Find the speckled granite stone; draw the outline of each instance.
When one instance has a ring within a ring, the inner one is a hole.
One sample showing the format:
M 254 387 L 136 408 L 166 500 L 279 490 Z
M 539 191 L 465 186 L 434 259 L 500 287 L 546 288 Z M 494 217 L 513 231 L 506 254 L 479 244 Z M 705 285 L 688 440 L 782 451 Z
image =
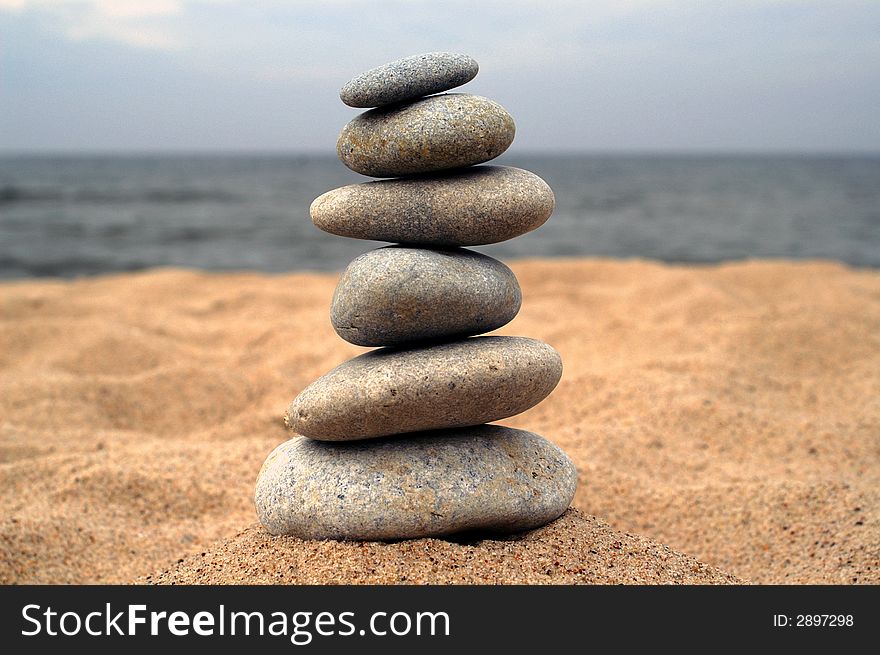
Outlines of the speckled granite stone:
M 444 246 L 464 246 L 496 243 L 513 238 L 540 227 L 550 216 L 554 208 L 554 194 L 546 182 L 533 173 L 517 168 L 493 166 L 477 166 L 457 171 L 422 177 L 376 181 L 345 186 L 326 192 L 313 201 L 310 212 L 313 223 L 324 231 L 341 236 L 378 241 Z
M 502 154 L 513 141 L 515 130 L 514 120 L 497 102 L 470 94 L 445 94 L 425 98 L 406 104 L 373 109 L 359 115 L 344 127 L 337 142 L 337 154 L 343 163 L 355 172 L 374 177 L 390 177 L 438 171 L 486 162 Z
M 538 403 L 554 389 L 562 374 L 561 358 L 554 348 L 540 341 L 524 337 L 488 336 L 410 349 L 378 349 L 348 360 L 311 384 L 291 402 L 284 421 L 295 432 L 314 439 L 332 441 L 371 438 L 413 431 L 470 426 L 498 420 L 518 414 Z
M 393 346 L 420 340 L 467 336 L 488 332 L 504 325 L 514 318 L 521 305 L 521 291 L 514 274 L 506 265 L 488 256 L 458 248 L 446 250 L 390 246 L 368 252 L 355 259 L 342 274 L 331 303 L 331 323 L 339 336 L 353 344 L 364 346 Z
M 433 52 L 403 58 L 370 70 L 353 78 L 340 90 L 340 98 L 347 105 L 358 108 L 376 107 L 419 98 L 428 95 L 438 93 L 463 85 L 471 80 L 477 75 L 479 68 L 477 62 L 467 55 L 444 52 Z
M 570 506 L 578 480 L 576 469 L 562 450 L 537 434 L 500 426 L 484 425 L 456 430 L 419 433 L 402 438 L 377 440 L 367 443 L 325 443 L 297 437 L 278 446 L 265 461 L 256 483 L 255 504 L 259 520 L 271 534 L 287 534 L 309 539 L 383 540 L 440 536 L 466 531 L 514 532 L 536 528 L 560 516 Z

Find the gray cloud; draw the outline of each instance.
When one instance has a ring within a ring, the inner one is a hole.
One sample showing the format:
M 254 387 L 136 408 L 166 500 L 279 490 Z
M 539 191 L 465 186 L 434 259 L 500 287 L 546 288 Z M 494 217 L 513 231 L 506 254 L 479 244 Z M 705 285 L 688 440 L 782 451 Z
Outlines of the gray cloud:
M 337 90 L 350 76 L 391 59 L 423 51 L 445 49 L 467 52 L 479 60 L 482 72 L 465 90 L 496 98 L 512 112 L 519 126 L 515 148 L 523 150 L 711 150 L 880 151 L 880 125 L 873 115 L 880 104 L 880 5 L 872 1 L 805 2 L 781 1 L 718 3 L 654 0 L 585 2 L 553 1 L 410 2 L 372 1 L 301 2 L 214 0 L 104 0 L 82 1 L 0 0 L 0 107 L 0 148 L 7 150 L 133 149 L 332 150 L 338 130 L 355 113 L 338 102 Z

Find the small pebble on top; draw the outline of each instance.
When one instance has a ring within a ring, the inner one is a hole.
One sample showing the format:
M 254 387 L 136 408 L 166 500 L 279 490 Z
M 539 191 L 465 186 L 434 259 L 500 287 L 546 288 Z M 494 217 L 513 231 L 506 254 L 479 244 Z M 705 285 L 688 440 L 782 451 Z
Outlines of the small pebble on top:
M 462 85 L 472 80 L 477 75 L 479 68 L 477 62 L 467 55 L 444 52 L 433 52 L 403 58 L 370 70 L 357 76 L 348 82 L 340 91 L 340 97 L 346 105 L 357 108 L 377 107 L 419 98 L 428 95 L 442 92 Z

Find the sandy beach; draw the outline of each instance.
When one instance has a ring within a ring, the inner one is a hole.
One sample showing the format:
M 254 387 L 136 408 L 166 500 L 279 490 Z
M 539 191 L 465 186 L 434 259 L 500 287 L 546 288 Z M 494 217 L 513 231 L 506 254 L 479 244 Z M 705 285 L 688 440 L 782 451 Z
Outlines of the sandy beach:
M 288 437 L 280 418 L 292 397 L 319 375 L 363 350 L 336 337 L 327 316 L 335 274 L 211 274 L 168 269 L 71 281 L 29 281 L 0 283 L 0 580 L 4 583 L 270 583 L 450 583 L 880 583 L 880 273 L 827 262 L 758 261 L 704 266 L 671 266 L 641 261 L 587 260 L 530 260 L 511 263 L 524 291 L 519 317 L 496 333 L 542 338 L 560 351 L 566 368 L 561 384 L 543 404 L 502 423 L 540 433 L 565 449 L 579 469 L 580 485 L 572 511 L 550 526 L 516 538 L 407 541 L 387 544 L 312 542 L 267 535 L 256 522 L 252 501 L 254 480 L 267 453 Z

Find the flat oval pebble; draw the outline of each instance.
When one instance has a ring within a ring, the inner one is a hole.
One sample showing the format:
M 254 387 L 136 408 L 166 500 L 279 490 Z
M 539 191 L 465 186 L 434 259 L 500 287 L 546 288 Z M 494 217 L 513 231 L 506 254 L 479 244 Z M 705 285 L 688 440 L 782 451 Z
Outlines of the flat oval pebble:
M 503 326 L 514 318 L 521 306 L 521 290 L 514 274 L 504 263 L 487 256 L 459 248 L 446 250 L 391 246 L 367 252 L 355 259 L 342 274 L 331 303 L 331 322 L 338 335 L 350 343 L 363 346 L 393 346 L 415 341 L 480 334 Z
M 445 94 L 420 99 L 411 103 L 373 109 L 359 115 L 344 127 L 337 142 L 337 154 L 345 165 L 356 172 L 373 177 L 392 177 L 431 172 L 483 163 L 501 155 L 513 141 L 515 130 L 514 120 L 500 104 L 482 97 L 466 94 Z
M 384 348 L 368 352 L 345 362 L 311 384 L 292 401 L 285 416 L 287 426 L 297 433 L 313 439 L 332 441 L 363 439 L 415 431 L 478 425 L 519 414 L 544 399 L 558 383 L 562 372 L 561 357 L 551 346 L 538 340 L 522 337 L 488 336 L 410 349 Z
M 269 455 L 257 479 L 254 504 L 260 521 L 270 533 L 291 535 L 306 539 L 379 540 L 441 536 L 466 531 L 516 532 L 536 528 L 557 518 L 571 505 L 578 480 L 576 468 L 561 449 L 535 433 L 499 426 L 484 425 L 456 430 L 422 433 L 404 438 L 378 440 L 367 444 L 317 442 L 299 436 L 280 445 Z
M 519 168 L 492 166 L 478 166 L 435 176 L 375 181 L 341 187 L 322 194 L 311 205 L 310 212 L 313 223 L 322 230 L 339 236 L 391 242 L 446 246 L 462 246 L 492 244 L 514 238 L 540 227 L 552 214 L 555 202 L 552 190 L 539 176 Z
M 419 98 L 428 95 L 438 93 L 463 85 L 471 80 L 477 75 L 479 68 L 477 62 L 467 55 L 444 52 L 433 52 L 403 58 L 370 70 L 350 80 L 340 91 L 340 98 L 347 105 L 358 108 L 376 107 Z

